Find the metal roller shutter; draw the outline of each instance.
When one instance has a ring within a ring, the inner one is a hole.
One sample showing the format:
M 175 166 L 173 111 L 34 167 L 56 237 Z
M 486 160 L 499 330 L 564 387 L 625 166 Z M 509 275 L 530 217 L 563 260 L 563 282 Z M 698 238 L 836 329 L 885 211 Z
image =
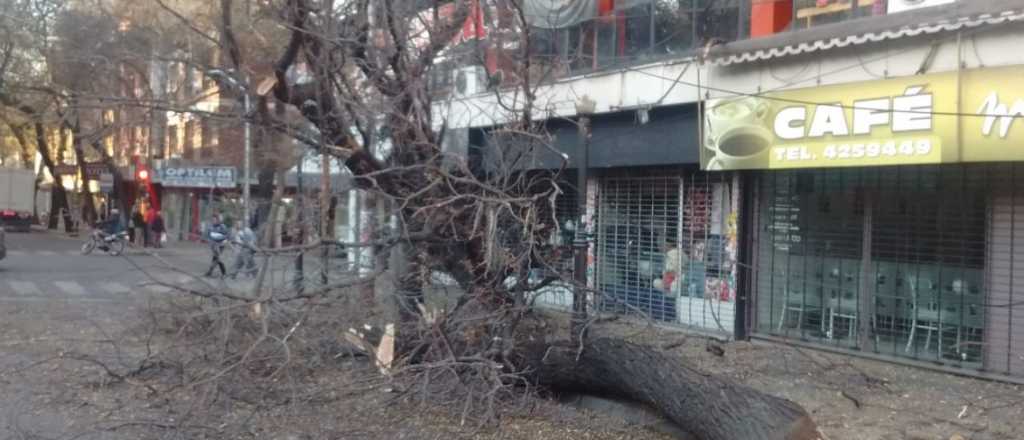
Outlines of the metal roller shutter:
M 601 179 L 599 194 L 596 237 L 597 257 L 596 284 L 603 300 L 602 305 L 616 310 L 637 312 L 649 315 L 653 319 L 672 322 L 676 320 L 674 298 L 655 287 L 654 281 L 664 266 L 664 246 L 670 238 L 679 235 L 680 181 L 679 175 L 653 175 L 638 172 L 631 175 L 609 176 Z
M 1009 375 L 1024 376 L 1024 167 L 1019 164 L 1001 164 L 993 166 L 989 174 L 994 181 L 991 185 L 986 257 L 987 263 L 984 280 L 988 298 L 984 313 L 986 337 L 984 341 L 984 367 L 991 371 Z
M 678 299 L 677 311 L 680 323 L 727 333 L 733 332 L 735 291 L 736 213 L 738 198 L 732 180 L 732 173 L 693 173 L 683 178 L 683 192 L 680 234 L 678 238 L 680 253 L 678 272 L 683 285 L 674 289 Z
M 1019 235 L 1024 213 L 1024 170 L 1016 164 L 974 164 L 764 172 L 760 176 L 757 191 L 759 204 L 755 242 L 756 331 L 843 347 L 857 348 L 882 354 L 1013 375 L 1024 375 L 1024 325 L 1019 315 L 1024 303 L 1015 292 L 1024 262 L 1024 235 Z
M 735 284 L 735 208 L 738 198 L 729 173 L 703 173 L 695 171 L 629 169 L 602 177 L 598 194 L 596 240 L 596 283 L 605 309 L 641 313 L 657 320 L 729 333 L 733 331 Z

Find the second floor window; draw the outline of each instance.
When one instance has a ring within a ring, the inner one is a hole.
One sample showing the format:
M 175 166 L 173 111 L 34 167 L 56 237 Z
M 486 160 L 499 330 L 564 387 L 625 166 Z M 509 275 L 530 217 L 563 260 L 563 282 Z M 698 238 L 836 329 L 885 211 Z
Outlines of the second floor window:
M 710 41 L 729 42 L 746 36 L 746 15 L 741 7 L 747 0 L 620 0 L 616 2 L 597 2 L 602 9 L 596 18 L 587 20 L 559 29 L 535 29 L 531 31 L 534 56 L 549 63 L 559 64 L 564 71 L 584 71 L 629 64 L 644 60 L 685 53 Z
M 531 31 L 532 56 L 540 62 L 553 67 L 556 74 L 583 72 L 656 60 L 662 58 L 685 57 L 706 46 L 803 30 L 852 20 L 903 12 L 909 7 L 897 7 L 893 0 L 574 0 L 585 3 L 594 13 L 553 26 L 542 20 Z M 922 0 L 912 10 L 950 3 L 957 0 Z M 523 0 L 542 2 L 548 0 Z

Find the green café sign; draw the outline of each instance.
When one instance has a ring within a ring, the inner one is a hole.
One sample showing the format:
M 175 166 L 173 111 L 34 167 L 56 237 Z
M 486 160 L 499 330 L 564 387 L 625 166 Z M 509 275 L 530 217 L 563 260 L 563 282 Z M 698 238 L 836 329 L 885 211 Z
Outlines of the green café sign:
M 705 112 L 701 156 L 702 169 L 710 170 L 809 168 L 1024 160 L 1024 67 L 1015 67 L 989 68 L 766 93 L 758 95 L 708 101 Z

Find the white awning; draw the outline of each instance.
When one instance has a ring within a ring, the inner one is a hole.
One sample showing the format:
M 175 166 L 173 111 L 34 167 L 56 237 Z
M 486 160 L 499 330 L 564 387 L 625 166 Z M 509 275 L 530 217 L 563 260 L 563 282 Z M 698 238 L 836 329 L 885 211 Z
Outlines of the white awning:
M 1013 10 L 999 13 L 993 13 L 907 25 L 889 29 L 843 35 L 826 38 L 817 38 L 770 47 L 747 50 L 729 51 L 729 45 L 721 46 L 719 50 L 712 50 L 709 62 L 720 66 L 766 60 L 869 43 L 875 43 L 902 38 L 941 33 L 1024 20 L 1024 10 Z M 794 32 L 792 40 L 799 40 L 799 33 L 807 31 Z M 716 51 L 722 55 L 716 56 Z M 742 42 L 736 46 L 742 46 Z M 734 52 L 727 54 L 722 52 Z

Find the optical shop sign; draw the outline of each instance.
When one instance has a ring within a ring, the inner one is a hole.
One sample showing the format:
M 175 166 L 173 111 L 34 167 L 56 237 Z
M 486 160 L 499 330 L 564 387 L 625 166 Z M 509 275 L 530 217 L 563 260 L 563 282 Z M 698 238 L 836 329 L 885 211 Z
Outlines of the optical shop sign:
M 234 188 L 236 185 L 236 169 L 233 167 L 167 167 L 158 170 L 158 176 L 157 180 L 166 187 L 205 188 Z
M 1024 67 L 992 68 L 767 93 L 757 96 L 712 100 L 706 105 L 704 137 L 701 152 L 702 168 L 712 170 L 811 168 L 858 166 L 1024 160 Z

